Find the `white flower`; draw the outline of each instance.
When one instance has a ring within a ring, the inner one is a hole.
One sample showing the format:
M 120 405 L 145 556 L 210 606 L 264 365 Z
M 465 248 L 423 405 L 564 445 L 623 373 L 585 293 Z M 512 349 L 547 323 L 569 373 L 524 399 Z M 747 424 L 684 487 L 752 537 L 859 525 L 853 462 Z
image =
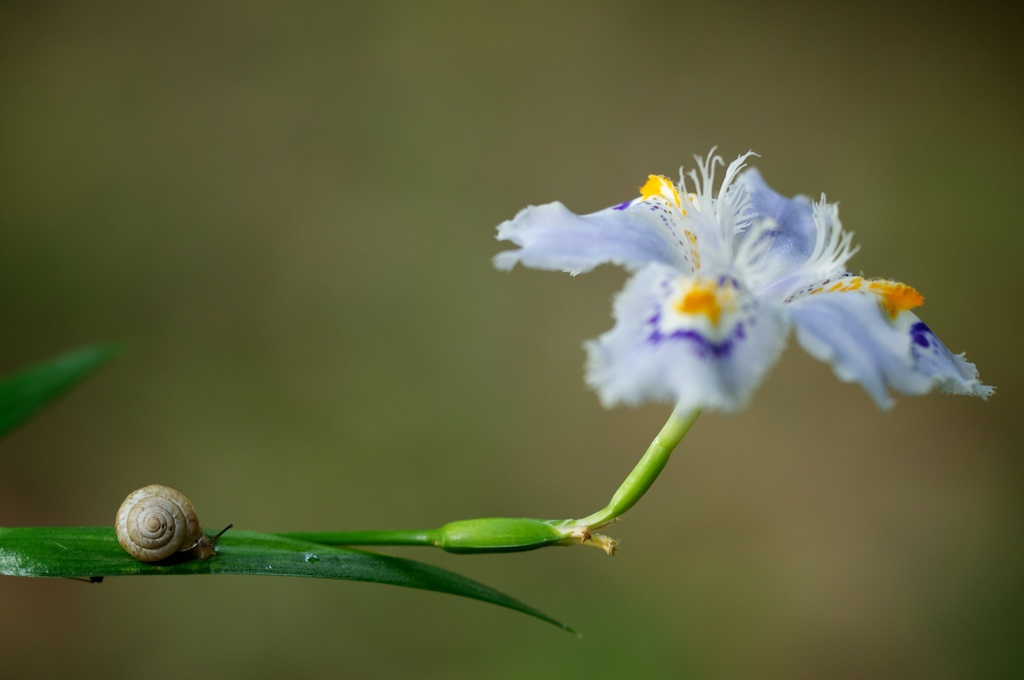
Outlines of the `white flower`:
M 831 364 L 839 379 L 859 382 L 883 409 L 892 406 L 889 390 L 918 395 L 934 388 L 987 398 L 994 390 L 978 382 L 976 367 L 949 351 L 911 310 L 924 302 L 916 290 L 899 282 L 853 276 L 844 266 L 856 250 L 841 226 L 836 206 L 798 196 L 789 200 L 770 189 L 755 169 L 743 171 L 749 152 L 729 164 L 717 193 L 713 191 L 716 165 L 724 165 L 720 157 L 697 158 L 698 168 L 677 184 L 652 174 L 637 199 L 588 215 L 578 216 L 558 202 L 526 209 L 498 227 L 498 240 L 509 240 L 520 248 L 499 253 L 493 262 L 505 271 L 517 264 L 580 274 L 606 262 L 620 265 L 634 273 L 614 302 L 615 328 L 587 344 L 587 380 L 606 405 L 657 400 L 675 402 L 680 413 L 703 407 L 732 411 L 744 404 L 783 349 L 791 326 L 800 344 L 813 356 Z

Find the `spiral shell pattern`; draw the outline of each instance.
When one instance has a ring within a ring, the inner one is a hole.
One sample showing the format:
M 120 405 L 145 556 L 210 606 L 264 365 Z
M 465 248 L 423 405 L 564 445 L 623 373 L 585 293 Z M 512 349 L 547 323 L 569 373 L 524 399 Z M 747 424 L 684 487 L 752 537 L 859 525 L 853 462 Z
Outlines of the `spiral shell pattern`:
M 176 553 L 193 549 L 203 536 L 193 505 L 183 494 L 171 488 L 160 485 L 150 485 L 132 492 L 122 504 L 117 513 L 115 525 L 119 543 L 127 552 L 140 561 L 151 562 L 165 559 Z

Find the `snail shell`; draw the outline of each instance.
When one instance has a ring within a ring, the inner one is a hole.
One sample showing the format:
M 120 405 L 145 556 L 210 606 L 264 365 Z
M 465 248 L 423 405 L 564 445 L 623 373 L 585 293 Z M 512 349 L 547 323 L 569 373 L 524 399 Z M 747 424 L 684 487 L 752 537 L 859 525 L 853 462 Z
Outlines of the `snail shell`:
M 117 512 L 115 525 L 118 541 L 125 551 L 140 561 L 153 562 L 165 559 L 177 553 L 191 551 L 195 557 L 205 560 L 214 555 L 213 542 L 205 536 L 198 521 L 195 509 L 189 499 L 177 490 L 161 485 L 150 485 L 132 492 L 124 501 Z

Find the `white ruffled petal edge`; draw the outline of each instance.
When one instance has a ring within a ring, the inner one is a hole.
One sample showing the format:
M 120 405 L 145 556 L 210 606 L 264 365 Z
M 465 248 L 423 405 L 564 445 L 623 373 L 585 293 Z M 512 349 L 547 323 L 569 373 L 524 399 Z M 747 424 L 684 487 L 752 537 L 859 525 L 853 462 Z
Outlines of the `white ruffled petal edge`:
M 683 235 L 675 233 L 682 215 L 677 207 L 659 197 L 643 201 L 637 200 L 587 215 L 577 215 L 558 202 L 525 208 L 514 218 L 499 225 L 497 239 L 510 241 L 519 246 L 518 250 L 503 251 L 494 257 L 494 265 L 500 270 L 509 270 L 518 263 L 534 268 L 565 271 L 574 274 L 587 272 L 604 263 L 618 264 L 633 272 L 652 262 L 658 262 L 681 269 L 690 269 L 684 260 Z
M 831 365 L 836 375 L 843 381 L 860 383 L 882 409 L 889 409 L 894 403 L 889 390 L 911 395 L 921 394 L 937 389 L 952 393 L 988 398 L 995 390 L 979 382 L 977 369 L 960 355 L 953 355 L 916 315 L 908 311 L 901 311 L 893 319 L 879 303 L 877 296 L 865 291 L 826 292 L 797 300 L 786 306 L 799 342 L 812 356 Z
M 632 277 L 615 300 L 614 313 L 617 322 L 612 330 L 585 344 L 588 353 L 587 381 L 598 393 L 604 406 L 624 403 L 635 405 L 648 400 L 673 402 L 681 412 L 697 408 L 713 408 L 733 412 L 745 404 L 783 349 L 789 331 L 782 308 L 774 303 L 745 296 L 737 311 L 723 313 L 717 324 L 725 334 L 716 338 L 697 327 L 666 333 L 659 332 L 658 319 L 671 303 L 665 296 L 674 283 L 687 278 L 675 270 L 656 264 L 645 268 Z

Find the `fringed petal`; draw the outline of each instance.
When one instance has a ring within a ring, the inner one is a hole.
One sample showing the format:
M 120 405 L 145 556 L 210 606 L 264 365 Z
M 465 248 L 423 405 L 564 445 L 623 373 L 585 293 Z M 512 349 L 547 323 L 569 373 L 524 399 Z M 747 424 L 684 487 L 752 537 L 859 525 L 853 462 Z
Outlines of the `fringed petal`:
M 495 256 L 494 263 L 498 269 L 508 270 L 518 263 L 534 268 L 565 271 L 574 274 L 586 272 L 601 264 L 608 263 L 620 265 L 633 272 L 654 261 L 684 271 L 691 271 L 694 267 L 693 237 L 682 226 L 684 213 L 674 186 L 665 178 L 652 176 L 645 187 L 641 198 L 588 215 L 577 215 L 558 202 L 525 208 L 515 218 L 499 225 L 497 239 L 513 242 L 520 249 L 502 252 Z
M 839 288 L 800 298 L 787 306 L 799 343 L 813 356 L 832 365 L 834 371 L 841 380 L 860 383 L 881 408 L 888 409 L 894 404 L 890 390 L 907 394 L 922 394 L 936 388 L 951 392 L 987 397 L 993 390 L 977 381 L 977 372 L 973 365 L 952 354 L 908 308 L 917 302 L 904 302 L 917 292 L 900 284 L 872 282 L 879 288 L 870 291 L 871 282 L 857 289 Z
M 617 403 L 637 404 L 646 400 L 673 401 L 681 412 L 698 407 L 733 411 L 743 406 L 783 349 L 788 327 L 779 305 L 750 297 L 732 277 L 722 276 L 716 278 L 683 276 L 670 268 L 655 264 L 643 269 L 630 280 L 615 301 L 614 313 L 617 323 L 612 330 L 586 345 L 588 356 L 587 380 L 607 407 Z
M 767 279 L 774 280 L 787 273 L 797 269 L 810 258 L 815 246 L 818 230 L 814 220 L 813 203 L 806 196 L 785 197 L 770 188 L 757 169 L 750 168 L 741 175 L 741 182 L 746 188 L 750 198 L 750 208 L 758 222 L 766 222 L 769 228 L 764 230 L 748 229 L 738 238 L 742 244 L 752 237 L 764 239 L 769 244 L 761 260 Z
M 978 378 L 979 373 L 974 364 L 966 361 L 963 354 L 954 355 L 935 335 L 928 326 L 917 318 L 913 313 L 907 312 L 905 316 L 911 341 L 911 352 L 916 372 L 929 378 L 931 386 L 949 393 L 980 397 L 985 400 L 995 392 L 993 387 L 982 384 Z
M 782 350 L 790 323 L 796 326 L 799 342 L 814 356 L 829 363 L 842 380 L 860 383 L 883 409 L 892 405 L 890 390 L 915 395 L 935 389 L 987 398 L 993 389 L 979 383 L 974 365 L 951 353 L 910 310 L 924 301 L 914 288 L 895 282 L 850 276 L 845 265 L 856 251 L 850 233 L 843 230 L 835 205 L 802 197 L 786 198 L 770 189 L 756 169 L 743 170 L 750 152 L 727 165 L 713 151 L 675 184 L 661 176 L 651 175 L 636 199 L 590 215 L 578 216 L 559 203 L 527 208 L 498 228 L 498 237 L 520 247 L 495 256 L 495 266 L 508 270 L 517 264 L 581 274 L 603 263 L 618 264 L 636 273 L 614 302 L 615 328 L 588 344 L 588 380 L 606 405 L 654 400 L 678 401 L 677 409 L 710 408 L 733 410 L 744 404 Z M 718 165 L 726 167 L 716 191 L 715 171 Z

